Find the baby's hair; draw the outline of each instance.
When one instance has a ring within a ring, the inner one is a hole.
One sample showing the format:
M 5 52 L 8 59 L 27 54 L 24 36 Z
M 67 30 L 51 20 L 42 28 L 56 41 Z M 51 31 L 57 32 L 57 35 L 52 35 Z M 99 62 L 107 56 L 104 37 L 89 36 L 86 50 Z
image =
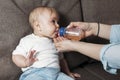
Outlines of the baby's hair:
M 58 14 L 56 10 L 54 8 L 45 6 L 41 6 L 39 7 L 38 7 L 32 10 L 29 15 L 29 22 L 32 28 L 33 28 L 33 25 L 34 21 L 38 20 L 38 18 L 43 11 L 44 13 L 44 10 L 47 10 L 51 12 L 51 14 L 54 13 L 58 16 Z

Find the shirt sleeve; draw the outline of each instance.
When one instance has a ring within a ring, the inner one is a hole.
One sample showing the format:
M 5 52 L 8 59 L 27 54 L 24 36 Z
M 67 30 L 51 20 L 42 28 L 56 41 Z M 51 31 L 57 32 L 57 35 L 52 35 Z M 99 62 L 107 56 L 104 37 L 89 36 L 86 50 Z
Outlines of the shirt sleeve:
M 112 25 L 111 29 L 110 38 L 110 43 L 116 43 L 120 42 L 120 25 Z
M 11 53 L 14 55 L 21 55 L 26 56 L 26 52 L 27 52 L 25 48 L 26 48 L 25 45 L 25 41 L 22 39 L 21 39 L 15 50 Z
M 108 72 L 112 74 L 116 74 L 118 68 L 119 70 L 120 68 L 120 61 L 119 63 L 120 59 L 119 57 L 120 55 L 119 51 L 120 47 L 120 25 L 112 25 L 111 29 L 110 38 L 110 44 L 104 46 L 101 50 L 100 55 L 100 59 L 103 65 L 104 69 Z

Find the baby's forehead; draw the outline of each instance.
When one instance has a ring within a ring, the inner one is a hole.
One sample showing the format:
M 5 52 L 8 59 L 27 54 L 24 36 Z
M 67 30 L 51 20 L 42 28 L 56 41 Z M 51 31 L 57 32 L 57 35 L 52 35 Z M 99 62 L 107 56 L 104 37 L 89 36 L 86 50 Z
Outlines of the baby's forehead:
M 53 8 L 44 7 L 41 7 L 34 9 L 31 15 L 33 15 L 33 19 L 36 20 L 40 19 L 44 17 L 49 17 L 47 18 L 51 17 L 49 18 L 55 17 L 53 18 L 59 19 L 57 11 Z
M 50 8 L 51 9 L 47 8 L 46 9 L 40 10 L 41 15 L 42 13 L 47 15 L 51 15 L 49 16 L 53 15 L 57 15 L 57 13 L 54 9 Z
M 56 11 L 52 8 L 40 7 L 41 8 L 36 8 L 34 11 L 34 13 L 51 13 Z
M 58 17 L 58 15 L 56 11 L 54 9 L 50 8 L 42 8 L 40 9 L 36 12 L 40 15 L 38 16 L 42 15 L 53 16 L 53 15 L 57 17 Z

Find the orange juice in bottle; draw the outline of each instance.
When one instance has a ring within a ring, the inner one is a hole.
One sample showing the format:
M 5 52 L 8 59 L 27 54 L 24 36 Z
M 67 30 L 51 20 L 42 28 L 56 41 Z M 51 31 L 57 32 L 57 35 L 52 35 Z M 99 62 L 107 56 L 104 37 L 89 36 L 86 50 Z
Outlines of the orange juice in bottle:
M 80 40 L 84 38 L 84 31 L 78 28 L 70 28 L 68 29 L 64 27 L 61 27 L 59 30 L 59 35 L 62 36 L 63 36 L 71 40 Z

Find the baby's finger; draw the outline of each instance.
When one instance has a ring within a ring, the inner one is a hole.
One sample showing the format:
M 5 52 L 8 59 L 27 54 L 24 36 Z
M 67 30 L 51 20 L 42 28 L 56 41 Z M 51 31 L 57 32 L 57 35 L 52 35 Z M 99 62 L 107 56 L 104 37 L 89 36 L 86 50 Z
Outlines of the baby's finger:
M 36 58 L 34 58 L 34 62 L 37 61 L 39 60 Z
M 60 41 L 60 37 L 55 38 L 53 39 L 54 41 L 54 43 L 56 43 Z
M 59 37 L 59 39 L 58 37 L 59 41 L 63 41 L 64 39 L 64 37 Z
M 61 41 L 66 40 L 68 39 L 64 37 L 61 37 Z
M 57 38 L 55 38 L 53 39 L 54 43 L 57 43 Z
M 28 56 L 29 60 L 31 58 L 33 58 L 34 53 L 35 55 L 36 50 L 32 50 L 33 51 L 30 51 Z

